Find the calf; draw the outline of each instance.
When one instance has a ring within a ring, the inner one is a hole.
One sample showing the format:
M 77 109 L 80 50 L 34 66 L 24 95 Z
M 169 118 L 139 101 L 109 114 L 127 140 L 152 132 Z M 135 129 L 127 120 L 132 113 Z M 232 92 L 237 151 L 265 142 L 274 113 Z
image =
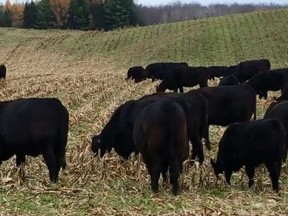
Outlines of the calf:
M 151 184 L 153 192 L 158 192 L 158 180 L 162 171 L 163 180 L 166 181 L 166 173 L 169 167 L 170 181 L 173 187 L 172 191 L 174 195 L 178 194 L 179 192 L 178 178 L 182 169 L 182 162 L 188 158 L 189 150 L 186 117 L 184 110 L 179 104 L 169 100 L 161 100 L 163 101 L 153 103 L 148 105 L 140 111 L 135 120 L 133 134 L 134 143 L 141 154 L 147 167 L 149 174 L 151 177 Z
M 147 74 L 145 70 L 142 66 L 133 66 L 135 67 L 130 67 L 127 73 L 127 76 L 126 80 L 127 80 L 131 79 L 135 81 L 135 83 L 141 82 L 142 81 L 146 79 L 147 78 Z
M 266 119 L 262 120 L 258 120 L 250 122 L 240 123 L 234 123 L 228 126 L 221 139 L 219 144 L 219 148 L 216 162 L 211 159 L 211 164 L 216 175 L 224 172 L 227 184 L 230 184 L 230 179 L 233 171 L 238 171 L 243 166 L 244 166 L 249 179 L 249 187 L 253 186 L 255 168 L 261 164 L 264 164 L 267 168 L 271 176 L 273 191 L 274 189 L 277 193 L 279 189 L 279 178 L 281 171 L 281 164 L 284 157 L 285 149 L 285 130 L 282 124 L 278 120 L 272 119 Z
M 267 94 L 268 91 L 274 91 L 283 90 L 287 81 L 288 81 L 288 68 L 285 68 L 281 69 L 277 69 L 265 71 L 257 73 L 254 77 L 247 82 L 247 84 L 251 86 L 259 96 L 259 98 L 262 98 L 267 99 L 268 95 Z
M 236 85 L 240 84 L 239 79 L 234 75 L 230 75 L 226 77 L 225 77 L 221 79 L 220 78 L 219 86 L 230 85 Z
M 183 87 L 192 87 L 198 84 L 199 84 L 200 87 L 207 87 L 207 83 L 209 78 L 210 78 L 207 68 L 203 67 L 180 67 L 182 68 L 178 68 L 168 71 L 170 72 L 167 72 L 165 77 L 163 81 L 156 88 L 156 92 L 165 92 L 166 89 L 174 90 L 174 92 L 178 92 L 178 88 L 182 94 L 183 92 Z
M 65 158 L 65 150 L 67 141 L 68 127 L 68 121 L 69 115 L 67 110 L 58 99 L 52 98 L 30 98 L 28 99 L 19 99 L 11 101 L 0 102 L 0 164 L 14 155 L 16 155 L 16 165 L 19 166 L 20 164 L 25 162 L 25 156 L 29 155 L 34 157 L 42 154 L 43 156 L 49 171 L 50 180 L 57 183 L 59 171 L 61 166 L 64 169 L 66 165 Z
M 280 121 L 284 127 L 286 131 L 286 140 L 284 161 L 285 161 L 287 157 L 288 141 L 288 105 L 288 101 L 281 101 L 283 102 L 273 103 L 271 104 L 267 110 L 264 116 L 264 119 L 276 119 Z

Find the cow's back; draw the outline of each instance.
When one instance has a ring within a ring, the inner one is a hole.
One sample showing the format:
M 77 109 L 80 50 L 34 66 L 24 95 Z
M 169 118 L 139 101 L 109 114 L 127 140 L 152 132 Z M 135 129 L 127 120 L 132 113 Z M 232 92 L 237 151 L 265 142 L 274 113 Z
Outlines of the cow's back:
M 246 163 L 251 163 L 257 165 L 266 161 L 280 160 L 284 157 L 285 141 L 285 130 L 282 124 L 278 120 L 272 119 L 266 119 L 262 120 L 258 120 L 249 122 L 235 123 L 228 126 L 221 139 L 219 145 L 219 153 L 220 157 L 226 161 L 226 165 L 229 166 L 229 164 L 234 165 L 233 170 L 239 169 L 243 165 Z
M 179 104 L 168 99 L 165 99 L 158 102 L 152 103 L 148 105 L 140 111 L 135 120 L 134 124 L 133 135 L 134 141 L 136 146 L 142 154 L 148 153 L 149 155 L 160 154 L 159 157 L 162 156 L 168 160 L 170 156 L 167 155 L 172 154 L 177 154 L 177 150 L 178 151 L 182 151 L 186 144 L 187 146 L 186 154 L 188 157 L 188 142 L 187 133 L 186 118 L 185 113 L 183 109 Z M 176 152 L 170 152 L 172 147 Z M 175 146 L 176 143 L 184 145 Z M 163 153 L 167 151 L 167 154 Z
M 253 113 L 255 113 L 256 107 L 256 95 L 252 88 L 245 84 L 240 85 L 230 86 L 219 86 L 202 88 L 188 92 L 187 94 L 199 93 L 204 96 L 208 103 L 208 120 L 210 124 L 225 126 L 229 124 L 234 122 L 249 121 Z
M 5 146 L 5 150 L 1 150 L 3 154 L 7 153 L 6 157 L 9 157 L 18 151 L 24 154 L 35 156 L 41 153 L 41 144 L 45 145 L 48 143 L 53 145 L 59 147 L 59 150 L 65 148 L 67 140 L 69 115 L 67 110 L 58 99 L 52 98 L 45 98 L 41 99 L 37 98 L 32 98 L 28 99 L 20 99 L 12 101 L 0 102 L 0 125 L 1 135 L 5 137 L 5 142 L 1 144 Z

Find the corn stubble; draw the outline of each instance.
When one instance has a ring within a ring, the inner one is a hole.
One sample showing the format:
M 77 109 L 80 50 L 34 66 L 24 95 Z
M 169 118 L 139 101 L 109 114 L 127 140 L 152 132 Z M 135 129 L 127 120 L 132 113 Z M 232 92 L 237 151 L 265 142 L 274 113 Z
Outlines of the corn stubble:
M 276 194 L 271 189 L 270 177 L 264 167 L 257 168 L 255 185 L 249 189 L 247 177 L 243 169 L 232 176 L 232 186 L 226 185 L 223 175 L 216 179 L 209 162 L 211 157 L 215 158 L 218 143 L 225 129 L 224 127 L 210 126 L 210 133 L 213 151 L 209 152 L 204 148 L 206 161 L 201 165 L 197 162 L 191 167 L 189 160 L 185 161 L 183 173 L 180 178 L 180 195 L 175 197 L 170 192 L 171 186 L 163 184 L 160 177 L 160 190 L 158 194 L 153 194 L 150 189 L 148 172 L 140 156 L 133 154 L 130 160 L 124 161 L 113 151 L 102 158 L 95 157 L 90 150 L 91 136 L 100 132 L 111 116 L 116 107 L 128 100 L 137 98 L 155 91 L 156 82 L 146 81 L 136 84 L 124 80 L 128 67 L 157 60 L 158 55 L 161 59 L 185 61 L 193 65 L 204 65 L 227 64 L 251 57 L 249 41 L 244 37 L 246 33 L 256 37 L 255 43 L 263 42 L 266 37 L 264 32 L 257 33 L 254 29 L 261 19 L 271 16 L 275 20 L 287 17 L 286 12 L 279 11 L 279 17 L 269 12 L 261 17 L 258 13 L 244 17 L 236 15 L 231 19 L 224 17 L 196 22 L 187 22 L 132 29 L 119 30 L 111 33 L 49 30 L 45 31 L 9 29 L 0 29 L 1 37 L 0 61 L 5 61 L 7 69 L 7 80 L 0 82 L 0 100 L 8 100 L 26 97 L 58 97 L 69 110 L 70 118 L 69 138 L 66 151 L 67 169 L 60 172 L 59 184 L 51 184 L 48 178 L 48 171 L 42 157 L 28 158 L 24 169 L 15 167 L 15 158 L 3 162 L 0 168 L 0 213 L 4 215 L 33 215 L 38 214 L 49 215 L 205 215 L 288 215 L 287 198 L 288 183 L 287 178 L 287 165 L 284 163 L 280 181 L 280 193 Z M 274 52 L 276 48 L 282 51 L 285 38 L 272 35 L 280 45 L 275 46 L 271 49 L 265 45 L 260 56 L 271 58 L 274 66 L 287 67 L 286 52 Z M 261 119 L 276 93 L 272 93 L 267 101 L 257 101 L 257 117 Z M 235 56 L 231 49 L 233 42 L 242 49 L 235 48 L 240 56 Z M 229 34 L 235 28 L 243 28 L 243 34 Z M 190 37 L 186 28 L 196 29 Z M 209 85 L 216 85 L 216 81 L 209 81 Z M 199 38 L 207 41 L 202 41 L 198 47 Z M 170 33 L 178 29 L 174 35 Z M 213 46 L 206 45 L 210 41 Z M 267 28 L 273 28 L 269 23 Z M 244 26 L 245 21 L 250 25 Z M 131 46 L 126 45 L 130 40 Z M 208 25 L 211 29 L 204 29 Z M 205 50 L 200 52 L 201 46 Z M 148 40 L 152 42 L 145 45 Z

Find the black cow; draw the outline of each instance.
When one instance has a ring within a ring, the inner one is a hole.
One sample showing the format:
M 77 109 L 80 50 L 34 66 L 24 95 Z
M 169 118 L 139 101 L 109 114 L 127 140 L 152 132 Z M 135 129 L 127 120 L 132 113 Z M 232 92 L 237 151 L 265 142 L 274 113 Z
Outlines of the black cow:
M 16 165 L 18 166 L 25 162 L 25 156 L 29 155 L 34 157 L 42 154 L 43 156 L 49 171 L 50 180 L 53 182 L 58 182 L 58 175 L 61 167 L 64 169 L 66 165 L 65 158 L 65 151 L 67 140 L 69 115 L 67 110 L 58 99 L 52 98 L 31 98 L 27 99 L 19 99 L 11 101 L 0 102 L 0 164 L 14 155 L 16 155 Z
M 259 96 L 259 98 L 263 98 L 267 99 L 268 95 L 267 94 L 268 91 L 274 91 L 283 90 L 288 80 L 288 68 L 284 68 L 282 69 L 277 69 L 260 72 L 253 77 L 252 79 L 248 80 L 247 84 L 251 86 Z
M 207 99 L 208 105 L 208 125 L 205 137 L 207 142 L 210 143 L 209 138 L 209 125 L 213 125 L 226 126 L 235 122 L 240 122 L 249 121 L 254 113 L 254 121 L 256 118 L 256 95 L 252 88 L 244 83 L 240 85 L 230 86 L 220 86 L 201 88 L 196 90 L 192 90 L 186 93 L 187 97 L 192 94 L 199 93 Z
M 244 166 L 249 179 L 249 187 L 253 186 L 254 180 L 253 180 L 255 168 L 256 167 L 264 163 L 268 170 L 272 181 L 272 187 L 277 193 L 279 189 L 279 184 L 278 182 L 281 171 L 281 165 L 285 152 L 285 130 L 282 124 L 278 120 L 272 119 L 265 119 L 263 120 L 259 120 L 242 123 L 234 123 L 228 126 L 221 139 L 219 144 L 219 148 L 216 162 L 211 159 L 211 163 L 214 169 L 215 174 L 217 175 L 224 172 L 227 184 L 230 184 L 230 179 L 233 171 L 238 171 L 243 166 Z
M 183 87 L 192 87 L 198 84 L 199 84 L 200 88 L 203 87 L 207 87 L 207 83 L 209 78 L 210 78 L 207 68 L 203 67 L 180 67 L 182 68 L 178 68 L 168 71 L 163 81 L 156 88 L 156 92 L 165 92 L 166 89 L 172 90 L 177 93 L 178 89 L 179 89 L 182 94 L 183 92 Z
M 187 120 L 189 138 L 192 144 L 192 160 L 198 157 L 201 164 L 204 161 L 203 146 L 201 139 L 206 131 L 208 119 L 207 102 L 201 95 L 197 94 L 190 95 L 188 99 L 185 95 L 173 93 L 167 94 L 163 93 L 157 94 L 147 95 L 137 100 L 128 101 L 116 109 L 114 113 L 99 135 L 94 136 L 92 139 L 91 149 L 96 154 L 100 148 L 100 155 L 103 156 L 107 150 L 109 153 L 113 147 L 117 153 L 127 160 L 132 152 L 137 152 L 132 136 L 133 132 L 134 120 L 143 108 L 152 103 L 168 99 L 174 101 L 181 105 L 185 112 Z
M 161 172 L 164 182 L 167 178 L 166 174 L 169 167 L 170 181 L 173 187 L 172 191 L 174 195 L 178 194 L 179 192 L 178 178 L 182 169 L 182 162 L 187 159 L 189 154 L 189 145 L 186 120 L 186 115 L 181 105 L 168 99 L 166 99 L 148 105 L 140 111 L 135 120 L 134 124 L 133 135 L 134 143 L 141 154 L 146 165 L 150 176 L 151 176 L 151 184 L 153 192 L 158 192 L 158 182 Z
M 241 84 L 242 83 L 250 79 L 256 74 L 262 71 L 270 70 L 271 66 L 270 61 L 267 59 L 261 59 L 259 60 L 249 60 L 241 62 L 238 65 L 230 66 L 226 72 L 225 72 L 224 76 L 232 75 L 232 74 L 236 76 L 239 80 Z
M 208 67 L 207 68 L 207 69 L 209 72 L 210 77 L 213 79 L 216 77 L 219 78 L 223 76 L 224 74 L 228 69 L 228 67 L 226 66 L 210 66 Z
M 239 65 L 237 77 L 241 83 L 242 83 L 250 79 L 256 74 L 262 71 L 270 70 L 271 66 L 270 61 L 267 59 L 262 59 L 258 60 L 250 60 L 239 63 Z
M 150 64 L 147 66 L 146 67 L 147 74 L 147 78 L 151 78 L 153 82 L 154 81 L 157 79 L 162 80 L 163 80 L 165 76 L 167 71 L 180 67 L 184 67 L 188 66 L 188 64 L 184 62 L 177 63 L 169 62 L 163 62 L 159 63 L 154 63 Z
M 1 64 L 0 67 L 0 80 L 1 78 L 5 79 L 6 77 L 6 68 L 4 64 Z
M 264 116 L 264 119 L 278 119 L 282 124 L 286 130 L 286 138 L 285 155 L 284 159 L 285 161 L 287 156 L 288 142 L 288 101 L 281 101 L 283 102 L 271 103 Z
M 131 79 L 135 81 L 135 83 L 141 82 L 142 81 L 146 79 L 147 78 L 147 74 L 145 69 L 141 66 L 133 66 L 135 67 L 130 67 L 127 73 L 127 77 L 126 80 L 127 80 Z
M 127 103 L 132 104 L 135 102 L 131 100 L 118 107 L 114 112 L 106 125 L 105 125 L 100 134 L 93 136 L 92 139 L 91 150 L 95 153 L 97 154 L 99 149 L 101 158 L 106 152 L 106 151 L 110 152 L 113 148 L 115 149 L 116 153 L 123 157 L 123 158 L 128 159 L 131 153 L 136 151 L 132 138 L 131 139 L 132 143 L 125 139 L 128 137 L 129 138 L 123 129 L 125 127 L 121 127 L 120 120 L 121 113 L 123 107 L 128 106 Z
M 219 86 L 230 85 L 236 85 L 240 84 L 239 79 L 234 75 L 230 75 L 226 77 L 222 77 L 224 78 L 220 79 Z

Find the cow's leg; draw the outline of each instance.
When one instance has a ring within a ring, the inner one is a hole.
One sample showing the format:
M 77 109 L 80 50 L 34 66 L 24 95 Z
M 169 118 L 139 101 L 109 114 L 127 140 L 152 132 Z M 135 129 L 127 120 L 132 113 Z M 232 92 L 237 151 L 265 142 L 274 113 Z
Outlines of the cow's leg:
M 207 127 L 204 133 L 205 143 L 206 148 L 207 148 L 210 152 L 211 148 L 209 137 L 209 125 L 207 125 Z
M 179 185 L 178 180 L 180 173 L 180 162 L 177 157 L 175 157 L 170 159 L 170 170 L 169 168 L 170 176 L 170 184 L 172 184 L 172 192 L 175 196 L 176 195 L 179 193 Z
M 54 177 L 56 178 L 56 182 L 57 182 L 59 173 L 61 168 L 61 167 L 65 167 L 63 169 L 67 168 L 66 167 L 66 162 L 64 157 L 64 160 L 62 156 L 60 156 L 56 155 L 55 157 L 56 163 Z
M 226 182 L 230 185 L 231 185 L 230 178 L 231 180 L 232 170 L 225 170 L 225 176 Z
M 167 163 L 163 163 L 161 167 L 161 171 L 163 180 L 163 183 L 167 183 L 167 179 L 168 165 Z
M 182 94 L 184 91 L 183 86 L 180 86 L 179 89 Z
M 202 164 L 204 160 L 203 144 L 202 143 L 200 138 L 198 137 L 194 137 L 192 136 L 190 140 L 191 140 L 192 146 L 192 153 L 191 158 L 193 162 L 197 156 L 199 157 L 199 161 L 201 165 Z
M 281 171 L 281 161 L 274 161 L 270 162 L 266 162 L 265 165 L 267 168 L 269 172 L 272 183 L 272 187 L 277 193 L 279 190 L 279 179 Z
M 160 175 L 161 167 L 159 161 L 155 160 L 157 161 L 152 161 L 152 162 L 147 164 L 148 172 L 150 173 L 151 179 L 151 187 L 153 192 L 156 193 L 159 191 L 159 187 L 158 183 Z
M 254 183 L 254 179 L 255 167 L 252 165 L 249 165 L 245 166 L 246 173 L 249 179 L 249 183 L 248 184 L 250 188 Z
M 19 167 L 20 165 L 20 169 L 19 171 L 21 179 L 24 180 L 25 176 L 24 168 L 25 160 L 25 154 L 16 154 L 16 166 Z
M 267 99 L 268 95 L 267 91 L 263 93 L 264 100 L 265 99 Z
M 17 167 L 20 166 L 20 165 L 25 163 L 25 154 L 16 154 L 16 165 Z
M 43 150 L 43 155 L 44 159 L 49 171 L 49 175 L 51 182 L 56 183 L 58 181 L 57 164 L 56 157 L 52 148 L 52 145 L 48 145 L 44 151 Z
M 288 133 L 286 137 L 285 150 L 283 160 L 283 162 L 285 162 L 287 158 L 288 148 Z

